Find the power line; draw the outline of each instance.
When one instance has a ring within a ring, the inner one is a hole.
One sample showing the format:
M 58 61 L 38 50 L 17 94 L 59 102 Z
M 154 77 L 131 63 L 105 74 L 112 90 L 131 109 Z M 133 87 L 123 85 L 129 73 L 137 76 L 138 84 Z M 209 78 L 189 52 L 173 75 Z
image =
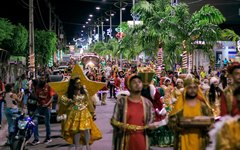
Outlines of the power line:
M 26 5 L 26 7 L 29 7 L 29 3 L 28 5 L 24 0 L 21 0 L 22 3 Z
M 48 29 L 45 24 L 43 19 L 42 14 L 40 8 L 40 6 L 38 0 L 35 1 L 37 1 L 37 5 L 40 16 L 42 22 L 45 29 L 48 30 Z
M 24 5 L 19 1 L 16 2 L 21 6 L 26 9 L 28 9 L 30 8 Z

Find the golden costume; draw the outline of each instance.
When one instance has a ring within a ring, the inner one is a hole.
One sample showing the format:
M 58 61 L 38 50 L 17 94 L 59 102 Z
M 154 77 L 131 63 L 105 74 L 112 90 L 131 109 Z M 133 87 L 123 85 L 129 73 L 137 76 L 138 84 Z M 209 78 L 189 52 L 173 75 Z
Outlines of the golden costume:
M 67 116 L 66 120 L 61 121 L 62 129 L 62 135 L 66 141 L 72 144 L 74 138 L 74 134 L 81 131 L 89 129 L 91 130 L 90 133 L 91 134 L 90 138 L 90 145 L 95 140 L 102 138 L 102 134 L 98 128 L 97 127 L 92 118 L 93 113 L 94 115 L 94 110 L 92 102 L 89 97 L 91 97 L 104 87 L 105 85 L 104 83 L 92 81 L 87 78 L 84 74 L 82 69 L 79 65 L 75 65 L 72 72 L 71 79 L 73 79 L 77 77 L 80 78 L 81 83 L 86 89 L 84 90 L 88 93 L 85 95 L 79 95 L 74 97 L 73 100 L 68 99 L 65 95 L 67 91 L 69 85 L 69 81 L 59 82 L 50 82 L 49 84 L 51 88 L 53 88 L 58 95 L 61 99 L 59 101 L 59 105 L 58 116 L 65 115 Z M 85 144 L 84 135 L 85 134 L 81 134 L 80 144 Z
M 67 115 L 67 119 L 63 122 L 62 131 L 62 135 L 65 140 L 69 143 L 73 144 L 73 135 L 77 133 L 86 130 L 91 130 L 91 135 L 90 144 L 95 140 L 101 139 L 102 135 L 100 131 L 97 127 L 92 118 L 93 113 L 92 115 L 90 112 L 94 112 L 93 109 L 94 109 L 87 95 L 82 95 L 74 96 L 73 100 L 68 99 L 65 95 L 63 95 L 60 101 L 61 104 L 66 106 L 65 112 Z M 79 142 L 82 144 L 86 144 L 82 142 L 85 140 L 84 139 L 83 139 Z
M 221 96 L 218 92 L 215 92 L 215 96 L 216 98 L 215 102 L 210 102 L 209 97 L 209 93 L 210 95 L 209 90 L 207 90 L 205 95 L 207 95 L 205 97 L 211 108 L 212 108 L 213 114 L 215 118 L 220 116 L 220 110 Z
M 212 112 L 209 106 L 205 100 L 202 93 L 201 93 L 200 89 L 198 89 L 198 93 L 196 98 L 197 100 L 195 105 L 191 106 L 186 102 L 185 97 L 186 93 L 186 89 L 185 89 L 183 95 L 179 97 L 173 109 L 169 115 L 169 125 L 175 132 L 175 142 L 174 149 L 179 150 L 205 150 L 206 145 L 208 144 L 207 133 L 207 128 L 191 127 L 192 128 L 187 127 L 183 127 L 179 126 L 181 118 L 182 119 L 190 119 L 188 118 L 194 119 L 197 117 L 212 116 Z M 186 86 L 191 85 L 189 84 L 196 82 L 193 80 L 189 82 L 188 82 Z M 188 123 L 191 124 L 192 120 Z
M 208 146 L 206 150 L 239 150 L 240 148 L 240 135 L 239 137 L 240 129 L 240 116 L 230 117 L 232 116 L 223 116 L 215 125 L 215 126 L 209 133 L 212 143 Z

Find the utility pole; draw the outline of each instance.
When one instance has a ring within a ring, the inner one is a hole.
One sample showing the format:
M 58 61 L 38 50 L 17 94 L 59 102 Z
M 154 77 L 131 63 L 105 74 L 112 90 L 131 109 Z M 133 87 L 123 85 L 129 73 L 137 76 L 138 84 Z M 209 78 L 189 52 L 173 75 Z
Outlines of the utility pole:
M 122 23 L 122 0 L 119 0 L 120 4 L 120 8 L 119 6 L 120 10 L 120 26 Z M 123 69 L 123 62 L 122 64 L 123 59 L 122 61 L 123 55 L 121 51 L 120 56 L 120 68 Z M 119 32 L 122 32 L 122 28 L 121 31 Z
M 52 29 L 52 10 L 50 2 L 48 3 L 49 9 L 49 31 L 53 30 Z
M 34 43 L 34 11 L 33 0 L 29 0 L 29 68 L 28 66 L 30 74 L 34 76 L 35 78 L 35 59 L 34 48 L 35 50 Z
M 135 27 L 135 18 L 133 16 L 133 27 Z M 132 5 L 133 3 L 132 7 L 134 7 L 135 3 L 135 0 L 132 0 Z

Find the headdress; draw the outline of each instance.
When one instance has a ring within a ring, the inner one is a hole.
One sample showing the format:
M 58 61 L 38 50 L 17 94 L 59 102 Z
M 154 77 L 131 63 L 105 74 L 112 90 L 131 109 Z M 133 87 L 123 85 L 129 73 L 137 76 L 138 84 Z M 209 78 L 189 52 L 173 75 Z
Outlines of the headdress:
M 184 82 L 184 87 L 188 87 L 189 85 L 194 83 L 195 84 L 199 85 L 199 80 L 191 77 L 189 77 L 185 79 Z
M 229 74 L 232 74 L 235 69 L 239 68 L 240 70 L 240 63 L 238 62 L 233 62 L 232 64 L 227 67 L 227 70 Z
M 143 82 L 144 87 L 145 86 L 148 86 L 152 81 L 153 77 L 155 73 L 155 72 L 152 68 L 148 67 L 140 67 L 142 68 L 138 68 L 138 76 L 140 76 Z
M 130 82 L 132 78 L 137 78 L 141 80 L 142 80 L 142 78 L 136 74 L 132 74 L 128 77 L 127 82 L 127 88 L 130 89 L 129 86 L 130 88 Z
M 176 81 L 176 85 L 178 82 L 182 82 L 184 81 L 180 78 L 179 77 Z
M 164 81 L 164 85 L 167 81 L 173 82 L 172 81 L 170 78 L 166 77 Z
M 210 85 L 214 83 L 215 82 L 219 82 L 219 79 L 216 77 L 212 77 L 210 80 Z

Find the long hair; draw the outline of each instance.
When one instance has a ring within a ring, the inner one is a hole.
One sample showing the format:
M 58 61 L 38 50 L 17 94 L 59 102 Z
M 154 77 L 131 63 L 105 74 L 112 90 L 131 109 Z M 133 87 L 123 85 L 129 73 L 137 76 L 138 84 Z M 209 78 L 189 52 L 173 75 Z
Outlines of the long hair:
M 75 86 L 76 81 L 80 79 L 81 78 L 73 78 L 75 79 L 70 79 L 68 88 L 67 93 L 67 97 L 71 99 L 73 99 L 74 93 L 76 89 Z M 86 93 L 83 86 L 81 86 L 80 91 L 81 94 L 86 94 Z
M 208 98 L 209 98 L 209 102 L 212 103 L 214 103 L 216 100 L 216 93 L 215 95 L 216 91 L 218 93 L 217 96 L 221 96 L 219 94 L 223 93 L 222 92 L 222 91 L 219 87 L 215 87 L 214 84 L 211 84 L 210 86 Z
M 216 93 L 215 95 L 216 90 L 215 92 L 216 89 L 213 83 L 212 85 L 211 83 L 208 96 L 209 100 L 210 104 L 211 103 L 215 102 L 216 98 Z

